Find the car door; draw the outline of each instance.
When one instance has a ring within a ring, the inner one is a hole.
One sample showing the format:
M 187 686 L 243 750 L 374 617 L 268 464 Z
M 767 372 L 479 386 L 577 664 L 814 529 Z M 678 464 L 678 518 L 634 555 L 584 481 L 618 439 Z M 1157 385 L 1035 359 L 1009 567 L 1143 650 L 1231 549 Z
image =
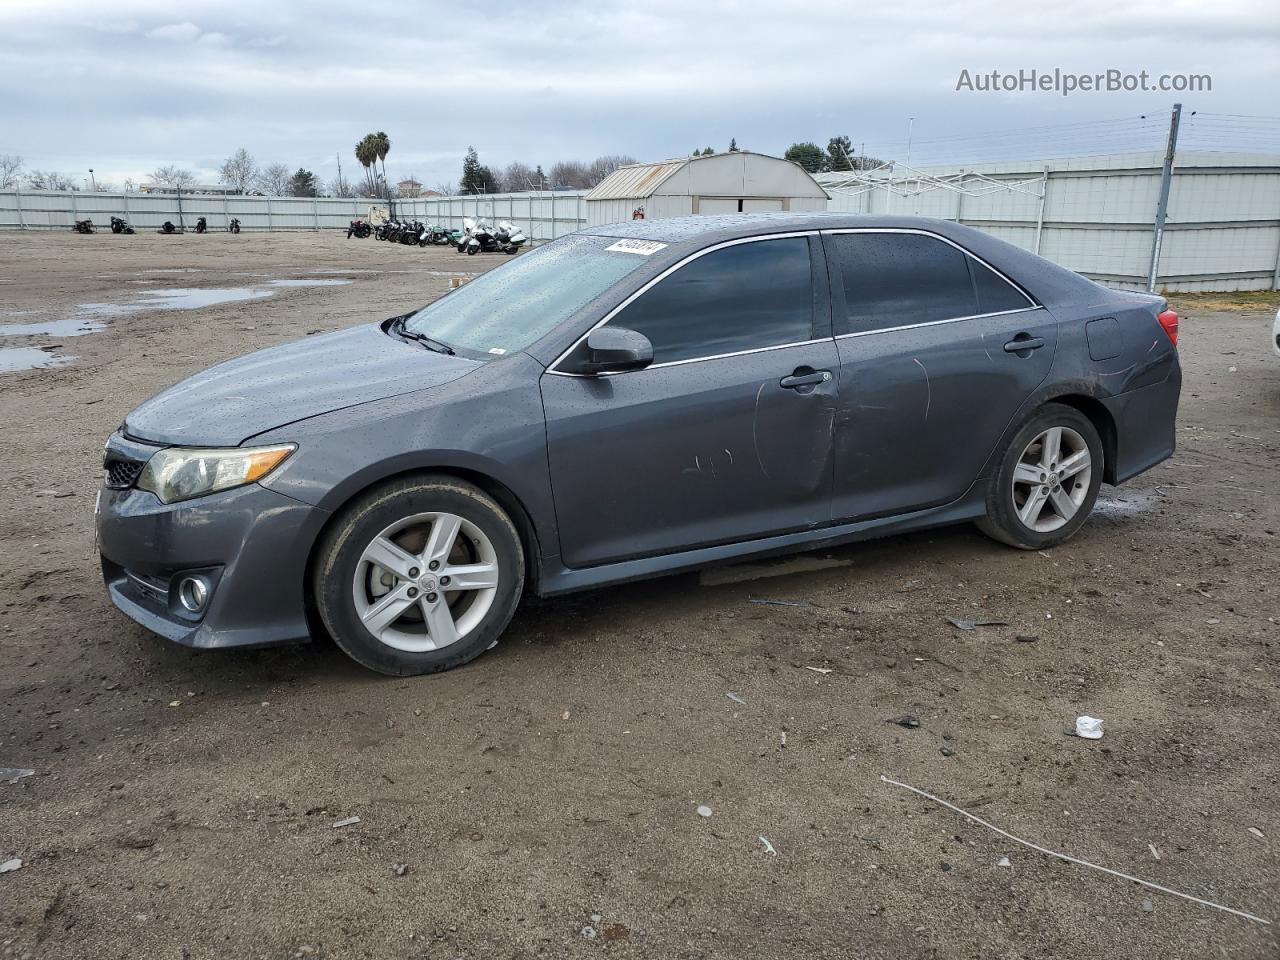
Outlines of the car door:
M 556 367 L 571 365 L 578 345 L 541 377 L 549 460 L 563 563 L 577 567 L 747 539 L 828 524 L 832 481 L 831 428 L 835 410 L 837 350 L 830 334 L 825 268 L 817 235 L 791 235 L 729 242 L 705 250 L 662 274 L 602 321 L 643 333 L 653 344 L 654 362 L 642 370 L 592 377 L 567 374 Z
M 949 241 L 922 231 L 856 230 L 823 234 L 832 286 L 832 318 L 840 360 L 840 391 L 834 443 L 835 475 L 833 514 L 835 521 L 890 515 L 947 503 L 961 497 L 975 480 L 1018 407 L 1047 376 L 1058 336 L 1054 318 L 1001 274 Z

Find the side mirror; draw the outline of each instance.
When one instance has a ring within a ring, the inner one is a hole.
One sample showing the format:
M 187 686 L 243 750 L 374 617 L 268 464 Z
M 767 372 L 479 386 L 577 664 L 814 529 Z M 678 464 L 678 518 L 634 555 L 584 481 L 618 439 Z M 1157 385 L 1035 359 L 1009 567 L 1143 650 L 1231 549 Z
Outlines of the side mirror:
M 650 340 L 639 332 L 627 328 L 605 326 L 592 331 L 586 339 L 587 358 L 578 365 L 576 372 L 589 375 L 637 370 L 647 366 L 653 362 L 653 350 Z

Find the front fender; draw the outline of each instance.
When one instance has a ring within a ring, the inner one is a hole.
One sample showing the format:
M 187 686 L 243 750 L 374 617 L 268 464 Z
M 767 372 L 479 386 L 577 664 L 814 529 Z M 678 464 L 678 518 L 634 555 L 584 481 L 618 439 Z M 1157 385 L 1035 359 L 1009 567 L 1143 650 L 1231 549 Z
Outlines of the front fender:
M 536 381 L 543 367 L 531 358 L 520 353 L 485 366 L 460 382 L 451 383 L 423 392 L 369 403 L 316 417 L 258 436 L 254 442 L 297 442 L 299 450 L 262 483 L 270 489 L 329 511 L 335 512 L 359 493 L 393 476 L 416 471 L 450 471 L 482 477 L 509 491 L 530 520 L 543 555 L 558 555 L 559 547 L 549 476 L 544 415 Z

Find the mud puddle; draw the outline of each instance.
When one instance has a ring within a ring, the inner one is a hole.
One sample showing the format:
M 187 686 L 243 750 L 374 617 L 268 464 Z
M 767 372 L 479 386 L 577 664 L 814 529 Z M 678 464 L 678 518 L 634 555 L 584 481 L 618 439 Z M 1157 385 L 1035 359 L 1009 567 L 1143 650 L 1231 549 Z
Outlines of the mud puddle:
M 81 303 L 70 316 L 46 321 L 14 323 L 0 323 L 0 337 L 73 337 L 102 331 L 111 319 L 142 312 L 161 310 L 193 310 L 235 302 L 270 298 L 278 288 L 323 287 L 351 284 L 353 279 L 317 278 L 304 279 L 274 278 L 251 286 L 216 288 L 179 288 L 139 291 L 134 299 L 120 303 Z M 58 365 L 67 359 L 39 348 L 0 348 L 0 373 Z
M 17 348 L 0 348 L 0 372 L 16 372 L 60 366 L 75 358 L 57 354 L 35 347 L 19 347 Z

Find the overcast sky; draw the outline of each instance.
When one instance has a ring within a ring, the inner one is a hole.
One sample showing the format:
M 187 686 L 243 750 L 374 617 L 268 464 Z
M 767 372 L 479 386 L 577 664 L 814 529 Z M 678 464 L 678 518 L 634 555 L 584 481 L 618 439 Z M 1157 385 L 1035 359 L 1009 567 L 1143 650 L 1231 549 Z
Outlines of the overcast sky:
M 870 151 L 903 159 L 910 116 L 917 158 L 948 152 L 961 161 L 998 146 L 1068 151 L 1156 146 L 1170 104 L 1217 114 L 1280 115 L 1280 4 L 1272 0 L 1164 0 L 1038 3 L 1031 0 L 854 4 L 841 0 L 809 0 L 802 4 L 684 0 L 445 3 L 157 0 L 3 0 L 0 4 L 0 152 L 21 154 L 29 166 L 120 182 L 128 175 L 140 181 L 159 164 L 176 163 L 213 182 L 222 159 L 242 145 L 261 162 L 281 162 L 332 178 L 338 153 L 349 178 L 359 174 L 351 148 L 369 130 L 386 130 L 393 145 L 386 164 L 393 179 L 414 173 L 429 186 L 458 179 L 462 154 L 473 143 L 488 166 L 624 153 L 646 160 L 681 155 L 706 144 L 723 151 L 732 136 L 745 148 L 779 155 L 791 142 L 846 134 Z M 959 73 L 1055 68 L 1084 73 L 1110 70 L 1210 74 L 1212 93 L 957 93 Z M 1223 123 L 1203 130 L 1280 152 L 1278 126 Z M 1125 122 L 991 139 L 985 133 L 1098 120 Z

